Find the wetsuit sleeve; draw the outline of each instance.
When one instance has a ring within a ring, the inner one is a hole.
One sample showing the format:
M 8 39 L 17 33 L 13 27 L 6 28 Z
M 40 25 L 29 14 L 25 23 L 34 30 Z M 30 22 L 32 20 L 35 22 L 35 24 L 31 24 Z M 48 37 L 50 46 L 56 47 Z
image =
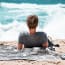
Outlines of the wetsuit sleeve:
M 24 35 L 22 34 L 19 35 L 18 43 L 24 44 Z
M 43 41 L 43 43 L 48 42 L 48 39 L 46 33 L 43 33 L 42 37 Z

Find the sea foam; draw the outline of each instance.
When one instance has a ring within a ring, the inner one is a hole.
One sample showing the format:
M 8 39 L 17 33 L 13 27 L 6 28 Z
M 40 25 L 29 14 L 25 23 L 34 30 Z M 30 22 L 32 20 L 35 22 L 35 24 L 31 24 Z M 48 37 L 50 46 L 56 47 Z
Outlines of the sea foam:
M 6 9 L 4 9 L 4 12 L 8 14 L 4 15 L 6 14 L 3 15 L 5 19 L 9 19 L 9 18 L 14 20 L 12 21 L 14 22 L 11 22 L 7 24 L 4 25 L 0 23 L 0 41 L 18 41 L 18 37 L 21 31 L 22 32 L 27 32 L 28 30 L 27 26 L 25 21 L 26 21 L 27 16 L 33 14 L 37 14 L 40 20 L 39 20 L 41 24 L 38 26 L 37 31 L 42 31 L 46 32 L 48 36 L 50 36 L 55 39 L 65 39 L 65 29 L 64 31 L 65 25 L 65 5 L 61 4 L 51 5 L 42 5 L 34 4 L 24 3 L 20 4 L 8 3 L 1 3 L 1 7 Z M 47 15 L 43 16 L 45 15 L 40 15 L 41 11 L 42 13 L 46 13 L 49 15 Z M 45 21 L 45 23 L 47 24 L 43 25 Z M 6 21 L 4 19 L 2 20 Z M 6 20 L 7 23 L 8 20 Z M 0 16 L 2 16 L 1 14 Z M 11 15 L 8 15 L 9 14 Z M 44 22 L 41 22 L 42 21 Z

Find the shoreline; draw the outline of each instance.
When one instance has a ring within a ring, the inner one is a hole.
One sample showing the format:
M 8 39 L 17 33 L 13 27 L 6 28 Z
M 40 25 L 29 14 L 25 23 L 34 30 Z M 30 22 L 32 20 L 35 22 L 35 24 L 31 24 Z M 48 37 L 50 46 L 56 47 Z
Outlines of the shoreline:
M 54 61 L 35 61 L 23 60 L 14 60 L 10 61 L 0 61 L 0 65 L 12 65 L 10 64 L 15 65 L 65 65 L 65 60 L 60 60 L 56 61 L 58 60 Z M 64 40 L 60 39 L 55 39 L 57 40 L 52 40 L 54 44 L 59 44 L 60 46 L 58 49 L 56 46 L 55 50 L 56 48 L 56 53 L 57 51 L 60 55 L 60 53 L 65 53 L 65 40 L 63 39 Z M 15 41 L 0 41 L 0 44 L 8 45 L 17 46 L 17 43 L 19 42 Z

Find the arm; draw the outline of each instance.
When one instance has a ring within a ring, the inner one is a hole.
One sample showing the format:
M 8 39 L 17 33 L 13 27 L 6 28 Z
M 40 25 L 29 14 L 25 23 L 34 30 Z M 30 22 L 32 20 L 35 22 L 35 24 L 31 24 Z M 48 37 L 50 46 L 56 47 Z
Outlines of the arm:
M 48 42 L 46 42 L 42 44 L 42 46 L 43 48 L 47 48 L 48 46 Z
M 42 33 L 44 34 L 42 35 L 43 37 L 42 36 L 43 40 L 42 47 L 45 48 L 49 47 L 48 46 L 48 39 L 46 33 Z
M 24 48 L 24 44 L 20 43 L 18 43 L 17 49 L 20 50 Z
M 17 49 L 20 50 L 24 48 L 24 41 L 23 37 L 24 39 L 23 34 L 20 34 L 19 37 L 18 42 Z

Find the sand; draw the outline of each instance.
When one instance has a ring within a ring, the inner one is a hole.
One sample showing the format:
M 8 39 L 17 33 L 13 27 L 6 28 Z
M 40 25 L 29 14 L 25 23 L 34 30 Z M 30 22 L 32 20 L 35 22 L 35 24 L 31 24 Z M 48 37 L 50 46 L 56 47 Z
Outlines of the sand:
M 0 65 L 65 65 L 65 60 L 61 60 L 51 61 L 35 61 L 23 60 L 13 60 L 11 61 L 0 61 Z M 55 39 L 57 40 L 53 40 L 54 44 L 59 44 L 61 46 L 58 48 L 56 48 L 56 51 L 60 54 L 65 53 L 65 40 Z M 9 45 L 13 46 L 17 46 L 17 42 L 13 41 L 9 42 L 3 42 L 5 41 L 2 42 L 1 40 L 0 44 Z

